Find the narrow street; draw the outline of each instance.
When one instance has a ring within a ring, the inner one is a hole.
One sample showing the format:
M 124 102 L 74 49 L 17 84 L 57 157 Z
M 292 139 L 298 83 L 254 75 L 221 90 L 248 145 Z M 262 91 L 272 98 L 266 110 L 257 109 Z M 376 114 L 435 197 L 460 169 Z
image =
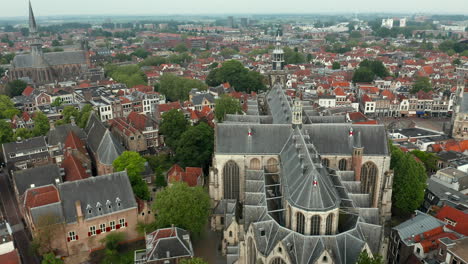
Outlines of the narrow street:
M 30 254 L 30 246 L 31 242 L 28 234 L 24 228 L 23 224 L 21 220 L 19 209 L 7 174 L 3 172 L 0 172 L 0 200 L 3 214 L 11 226 L 12 226 L 15 245 L 18 249 L 19 253 L 21 257 L 22 263 L 33 264 L 39 263 L 39 258 L 35 255 Z

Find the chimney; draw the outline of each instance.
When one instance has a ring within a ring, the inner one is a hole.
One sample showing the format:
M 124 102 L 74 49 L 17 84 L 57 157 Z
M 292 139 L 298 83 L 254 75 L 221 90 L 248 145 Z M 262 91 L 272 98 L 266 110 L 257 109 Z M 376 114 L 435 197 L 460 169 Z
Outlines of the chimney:
M 72 125 L 75 126 L 76 125 L 75 121 L 75 117 L 73 116 L 71 116 L 70 119 Z
M 81 203 L 78 199 L 75 203 L 77 218 L 77 222 L 80 223 L 83 219 L 83 215 L 81 205 Z
M 50 120 L 49 122 L 50 128 L 50 130 L 55 130 L 55 125 L 54 121 Z

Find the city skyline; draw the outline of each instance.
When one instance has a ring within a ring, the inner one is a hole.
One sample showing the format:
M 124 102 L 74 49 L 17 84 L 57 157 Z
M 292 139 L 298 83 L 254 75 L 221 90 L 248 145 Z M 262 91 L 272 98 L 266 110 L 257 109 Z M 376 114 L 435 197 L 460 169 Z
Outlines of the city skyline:
M 298 14 L 339 13 L 422 13 L 455 14 L 468 15 L 468 5 L 462 0 L 448 0 L 443 2 L 435 0 L 410 2 L 402 0 L 380 3 L 369 0 L 344 1 L 340 0 L 333 0 L 325 2 L 313 2 L 302 0 L 296 0 L 292 2 L 283 2 L 273 3 L 265 0 L 253 1 L 242 0 L 224 3 L 221 9 L 214 0 L 208 0 L 190 1 L 184 0 L 173 6 L 166 6 L 160 1 L 151 2 L 144 0 L 138 0 L 132 1 L 130 6 L 129 2 L 104 0 L 98 2 L 89 0 L 77 1 L 69 1 L 65 4 L 58 4 L 52 0 L 33 0 L 32 4 L 38 17 L 42 16 L 91 15 L 112 15 L 116 16 L 127 15 L 203 15 L 210 14 L 217 15 L 240 14 Z M 27 15 L 24 11 L 28 1 L 13 1 L 4 6 L 0 12 L 0 18 L 15 17 L 23 17 Z

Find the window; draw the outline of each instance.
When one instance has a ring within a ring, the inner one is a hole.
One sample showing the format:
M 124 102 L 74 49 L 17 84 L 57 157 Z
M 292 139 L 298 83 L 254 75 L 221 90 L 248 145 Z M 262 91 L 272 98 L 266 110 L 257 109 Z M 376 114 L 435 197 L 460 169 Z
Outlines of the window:
M 223 169 L 224 191 L 224 198 L 227 199 L 237 199 L 239 198 L 240 186 L 239 166 L 234 161 L 230 160 L 225 164 Z
M 361 192 L 370 194 L 370 199 L 372 204 L 373 200 L 374 193 L 377 177 L 377 171 L 378 171 L 377 167 L 374 163 L 370 162 L 367 162 L 362 166 L 361 171 Z
M 89 231 L 89 236 L 92 236 L 96 235 L 96 226 L 90 226 Z
M 125 220 L 126 219 L 122 218 L 120 220 L 119 218 L 119 223 L 120 227 L 125 227 Z
M 311 219 L 311 235 L 319 235 L 320 233 L 320 225 L 321 219 L 319 215 L 313 215 Z
M 76 235 L 75 231 L 70 231 L 68 234 L 68 241 L 74 241 L 78 240 L 78 236 Z
M 250 169 L 253 170 L 260 170 L 261 168 L 260 160 L 258 158 L 254 158 L 250 160 Z
M 333 214 L 329 214 L 326 220 L 326 235 L 332 235 L 333 229 Z
M 325 167 L 329 167 L 329 160 L 325 158 L 323 159 L 322 160 L 322 165 Z
M 304 226 L 305 219 L 304 215 L 302 213 L 298 212 L 296 215 L 296 231 L 302 234 L 306 233 L 305 232 L 305 224 Z
M 232 231 L 229 231 L 229 237 L 232 237 Z
M 421 250 L 419 247 L 417 248 L 416 249 L 417 254 L 420 254 Z
M 345 171 L 347 168 L 347 163 L 346 159 L 341 159 L 339 162 L 338 170 L 339 169 L 341 171 Z
M 100 231 L 101 233 L 105 233 L 106 231 L 106 225 L 107 224 L 104 223 L 100 224 Z
M 116 225 L 115 221 L 110 221 L 110 228 L 111 230 L 115 230 L 116 229 Z

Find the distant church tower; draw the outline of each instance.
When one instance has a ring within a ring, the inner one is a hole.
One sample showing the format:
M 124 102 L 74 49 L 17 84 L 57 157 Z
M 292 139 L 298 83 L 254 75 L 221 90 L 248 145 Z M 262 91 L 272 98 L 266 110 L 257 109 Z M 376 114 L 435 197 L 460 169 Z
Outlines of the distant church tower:
M 278 31 L 276 39 L 276 45 L 272 55 L 272 70 L 269 74 L 269 77 L 270 87 L 278 83 L 284 88 L 286 87 L 287 78 L 287 74 L 284 70 L 285 61 L 284 60 L 284 52 L 281 46 L 281 38 L 279 30 Z
M 302 119 L 302 104 L 299 100 L 295 100 L 297 101 L 294 101 L 292 109 L 292 124 L 295 128 L 297 126 L 300 128 L 302 125 L 303 120 Z
M 44 64 L 42 46 L 42 42 L 39 36 L 35 19 L 30 0 L 29 2 L 29 32 L 31 40 L 30 46 L 31 48 L 31 53 L 33 61 L 33 66 L 43 66 Z

